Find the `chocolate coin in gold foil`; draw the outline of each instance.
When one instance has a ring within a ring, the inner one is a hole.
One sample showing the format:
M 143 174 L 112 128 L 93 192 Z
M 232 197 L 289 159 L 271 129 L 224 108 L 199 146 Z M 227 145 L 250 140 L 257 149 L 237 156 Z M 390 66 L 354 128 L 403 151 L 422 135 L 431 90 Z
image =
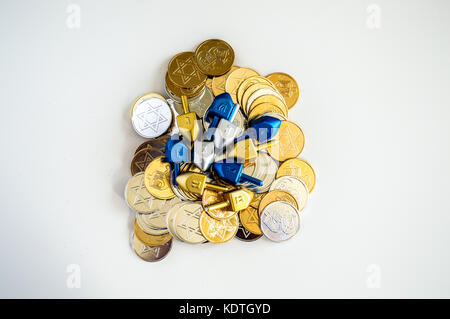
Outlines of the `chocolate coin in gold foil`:
M 289 175 L 298 177 L 305 183 L 308 188 L 310 194 L 312 192 L 315 186 L 316 182 L 316 177 L 315 172 L 311 165 L 303 159 L 297 158 L 293 158 L 288 160 L 283 163 L 280 166 L 277 173 L 276 178 L 283 176 Z
M 150 148 L 156 149 L 162 152 L 165 150 L 165 142 L 155 139 L 149 139 L 141 144 L 136 150 L 135 153 L 136 154 L 141 150 L 143 149 Z
M 262 76 L 253 76 L 249 78 L 248 78 L 242 82 L 237 91 L 238 104 L 242 105 L 246 105 L 244 104 L 243 103 L 243 99 L 245 94 L 249 88 L 256 84 L 264 84 L 268 85 L 273 88 L 275 88 L 271 82 L 266 78 Z M 247 99 L 250 94 L 250 92 L 248 92 Z
M 254 99 L 251 105 L 248 105 L 248 108 L 244 108 L 244 110 L 248 115 L 252 110 L 252 109 L 258 105 L 263 103 L 267 103 L 275 105 L 278 107 L 282 110 L 283 110 L 283 114 L 288 114 L 288 109 L 284 101 L 279 97 L 275 95 L 263 95 Z
M 269 113 L 277 113 L 286 116 L 282 109 L 281 110 L 278 106 L 268 103 L 262 103 L 253 108 L 252 110 L 248 115 L 248 120 L 250 121 L 264 114 Z
M 257 235 L 250 232 L 240 223 L 239 226 L 238 230 L 235 236 L 238 239 L 243 241 L 248 242 L 254 241 L 262 237 L 262 235 Z
M 224 74 L 229 71 L 233 64 L 235 56 L 232 47 L 226 42 L 222 40 L 215 39 L 211 39 L 203 42 L 198 46 L 195 52 L 195 60 L 198 66 L 201 71 L 209 76 L 219 76 Z
M 204 237 L 209 241 L 213 243 L 224 243 L 232 239 L 235 235 L 238 229 L 239 225 L 238 218 L 236 214 L 230 218 L 226 219 L 218 220 L 209 216 L 206 212 L 202 212 L 200 219 L 200 229 Z
M 275 86 L 278 90 L 283 96 L 289 109 L 290 109 L 297 103 L 299 96 L 299 87 L 295 79 L 291 76 L 285 73 L 278 72 L 274 73 L 268 75 L 267 77 Z
M 225 84 L 225 89 L 231 96 L 234 103 L 237 103 L 237 91 L 241 83 L 245 80 L 250 77 L 259 75 L 259 73 L 249 68 L 238 68 L 229 74 Z
M 164 244 L 157 246 L 148 246 L 137 237 L 134 233 L 132 237 L 133 248 L 135 252 L 139 257 L 145 261 L 150 262 L 154 262 L 159 261 L 163 259 L 167 256 L 171 249 L 172 245 L 172 238 Z
M 290 121 L 282 121 L 279 130 L 278 134 L 273 143 L 269 145 L 267 149 L 270 155 L 275 159 L 279 161 L 284 161 L 290 158 L 294 158 L 298 156 L 302 151 L 305 143 L 304 135 L 300 127 L 296 124 Z
M 130 208 L 137 212 L 142 213 L 147 213 L 151 212 L 160 207 L 164 204 L 164 200 L 161 200 L 156 198 L 150 194 L 145 186 L 145 181 L 144 174 L 145 173 L 141 172 L 131 177 L 126 186 L 125 191 L 125 198 L 127 203 Z
M 162 156 L 156 158 L 150 162 L 145 171 L 145 185 L 147 189 L 151 194 L 157 198 L 162 199 L 170 199 L 175 197 L 175 195 L 171 188 L 170 183 L 171 172 L 170 163 L 162 161 L 163 157 Z
M 182 52 L 173 57 L 170 61 L 168 67 L 168 76 L 171 81 L 177 86 L 181 88 L 194 88 L 205 84 L 207 77 L 204 73 L 200 71 L 195 61 L 194 52 Z

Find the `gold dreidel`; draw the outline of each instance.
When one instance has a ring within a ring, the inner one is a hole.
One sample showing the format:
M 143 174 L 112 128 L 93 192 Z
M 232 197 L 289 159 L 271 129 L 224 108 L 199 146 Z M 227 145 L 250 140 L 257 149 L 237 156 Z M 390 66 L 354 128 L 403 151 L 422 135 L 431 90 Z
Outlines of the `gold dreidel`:
M 252 139 L 248 138 L 238 141 L 228 153 L 227 151 L 226 157 L 231 158 L 235 158 L 241 161 L 247 161 L 256 158 L 258 155 L 258 151 L 265 149 L 275 142 L 271 141 L 263 144 L 256 145 Z
M 200 128 L 197 116 L 195 112 L 190 112 L 188 102 L 187 96 L 183 95 L 181 97 L 184 114 L 178 115 L 177 118 L 177 123 L 180 133 L 186 138 L 192 142 L 197 139 L 197 137 L 200 132 Z
M 254 193 L 244 188 L 224 194 L 226 201 L 221 202 L 209 205 L 204 208 L 206 212 L 224 208 L 231 207 L 231 210 L 236 212 L 248 208 L 254 197 Z
M 199 173 L 187 172 L 189 173 L 184 173 L 177 176 L 176 181 L 181 188 L 185 191 L 198 195 L 202 195 L 205 189 L 209 189 L 219 191 L 230 191 L 233 187 L 222 186 L 214 184 L 209 183 L 205 180 L 208 178 L 204 175 Z

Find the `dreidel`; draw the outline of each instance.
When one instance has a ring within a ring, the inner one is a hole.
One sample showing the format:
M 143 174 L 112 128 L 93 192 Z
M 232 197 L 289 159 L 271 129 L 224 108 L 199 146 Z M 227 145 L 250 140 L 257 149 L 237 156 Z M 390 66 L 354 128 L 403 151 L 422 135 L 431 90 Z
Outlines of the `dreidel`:
M 256 186 L 263 186 L 263 182 L 261 180 L 245 174 L 243 174 L 243 163 L 234 162 L 230 163 L 225 161 L 226 162 L 218 162 L 214 163 L 213 167 L 219 177 L 228 182 L 234 185 L 238 185 L 244 183 L 250 183 Z
M 191 152 L 189 148 L 178 135 L 173 135 L 167 142 L 165 148 L 165 157 L 168 162 L 172 163 L 174 168 L 173 173 L 173 181 L 176 186 L 176 178 L 180 171 L 180 163 L 187 162 L 191 162 Z
M 236 138 L 242 134 L 243 130 L 236 125 L 225 119 L 221 119 L 214 133 L 214 144 L 217 149 L 221 149 L 232 143 Z
M 226 158 L 234 158 L 238 160 L 236 161 L 243 162 L 248 161 L 253 159 L 258 156 L 258 151 L 265 149 L 270 146 L 274 142 L 270 141 L 266 143 L 256 145 L 253 139 L 249 138 L 245 139 L 241 140 L 234 144 L 232 148 L 226 154 Z
M 229 207 L 235 212 L 246 209 L 252 201 L 254 196 L 254 193 L 244 188 L 224 194 L 226 200 L 222 202 L 217 203 L 204 207 L 205 211 L 211 211 Z
M 245 138 L 252 138 L 258 140 L 259 143 L 264 143 L 270 140 L 276 136 L 279 130 L 281 124 L 281 120 L 277 118 L 268 115 L 264 115 L 256 119 L 251 120 L 249 123 L 249 129 L 245 133 L 235 140 L 236 142 Z
M 204 175 L 199 173 L 188 172 L 177 176 L 176 180 L 179 186 L 185 191 L 198 195 L 202 195 L 205 189 L 209 189 L 219 191 L 229 191 L 233 188 L 227 186 L 223 186 L 209 183 L 205 180 L 208 178 Z
M 211 165 L 214 161 L 215 153 L 214 144 L 213 142 L 201 141 L 195 141 L 194 143 L 193 154 L 193 163 L 199 168 L 203 171 L 206 171 Z
M 195 112 L 190 112 L 187 97 L 183 95 L 181 97 L 184 114 L 178 115 L 177 118 L 177 123 L 179 131 L 185 138 L 192 142 L 192 141 L 196 140 L 200 132 L 200 127 L 199 122 L 197 116 Z
M 239 108 L 239 104 L 234 104 L 232 99 L 229 93 L 225 92 L 215 97 L 215 98 L 211 105 L 206 112 L 204 117 L 206 122 L 210 123 L 204 139 L 211 140 L 216 129 L 221 119 L 225 119 L 229 121 L 229 122 L 233 122 Z

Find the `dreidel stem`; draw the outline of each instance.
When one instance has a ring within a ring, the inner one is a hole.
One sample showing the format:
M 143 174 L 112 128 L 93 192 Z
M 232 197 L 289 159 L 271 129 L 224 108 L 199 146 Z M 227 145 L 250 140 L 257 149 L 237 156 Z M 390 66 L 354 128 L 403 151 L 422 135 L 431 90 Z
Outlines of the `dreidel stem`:
M 225 202 L 221 202 L 207 206 L 205 207 L 205 211 L 211 211 L 221 209 L 229 206 L 230 202 L 228 201 L 223 201 Z
M 228 191 L 232 190 L 232 188 L 224 186 L 217 185 L 215 184 L 205 183 L 205 188 L 213 190 L 222 191 Z
M 263 181 L 259 179 L 253 177 L 245 174 L 242 174 L 239 180 L 239 182 L 244 183 L 242 182 L 247 182 L 253 184 L 257 186 L 263 186 Z
M 262 144 L 257 145 L 256 148 L 257 151 L 263 150 L 270 146 L 275 144 L 275 141 L 269 141 L 269 142 Z
M 190 112 L 189 109 L 188 99 L 186 95 L 182 95 L 181 97 L 182 105 L 184 113 L 185 114 L 189 113 Z

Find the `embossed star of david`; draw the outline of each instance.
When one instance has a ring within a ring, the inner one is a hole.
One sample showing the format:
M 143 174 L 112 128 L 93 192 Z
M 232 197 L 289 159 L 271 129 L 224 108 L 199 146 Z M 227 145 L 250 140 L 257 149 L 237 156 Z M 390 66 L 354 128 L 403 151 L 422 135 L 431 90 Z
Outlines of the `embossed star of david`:
M 247 238 L 252 234 L 252 233 L 247 230 L 241 225 L 240 224 L 239 228 L 242 232 L 244 237 Z
M 283 149 L 286 149 L 285 153 L 286 152 L 297 152 L 298 150 L 297 146 L 295 143 L 296 138 L 300 135 L 299 134 L 298 131 L 294 137 L 289 127 L 288 126 L 285 132 L 283 129 L 283 132 L 279 138 L 281 140 L 283 140 L 283 137 L 288 140 L 287 146 L 283 144 L 283 147 L 279 148 L 281 153 Z
M 223 240 L 224 239 L 227 228 L 224 224 L 220 223 L 221 224 L 216 224 L 216 221 L 212 220 L 208 218 L 207 220 L 209 228 L 209 232 L 212 236 L 216 237 L 216 236 Z
M 153 157 L 147 152 L 145 152 L 145 155 L 143 160 L 141 161 L 136 161 L 135 164 L 138 168 L 141 171 L 145 170 L 145 169 L 148 165 L 153 159 Z
M 249 223 L 252 223 L 259 224 L 259 216 L 257 211 L 255 210 L 251 210 L 251 211 L 247 219 L 248 224 Z
M 160 109 L 162 106 L 160 105 L 156 107 L 154 107 L 147 101 L 145 105 L 147 106 L 146 110 L 141 112 L 137 114 L 137 118 L 141 121 L 139 121 L 139 125 L 142 130 L 152 129 L 156 134 L 157 133 L 159 132 L 159 125 L 165 122 L 167 122 L 167 118 L 161 113 Z
M 142 254 L 147 253 L 151 253 L 156 257 L 158 257 L 160 252 L 160 247 L 153 247 L 145 245 L 142 248 L 140 253 Z
M 179 58 L 175 61 L 177 65 L 176 69 L 174 70 L 173 74 L 181 77 L 182 84 L 186 84 L 190 81 L 195 78 L 200 79 L 200 75 L 199 72 L 194 65 L 194 63 L 192 59 L 192 57 L 190 57 L 186 59 Z
M 141 179 L 141 181 L 139 185 L 131 187 L 131 191 L 132 189 L 135 193 L 135 195 L 133 201 L 133 205 L 137 205 L 145 203 L 147 203 L 147 205 L 150 198 L 149 196 L 147 197 L 143 194 L 148 195 L 148 193 L 145 186 L 144 179 Z
M 185 214 L 182 223 L 177 226 L 185 231 L 186 233 L 186 237 L 188 240 L 194 235 L 199 235 L 199 230 L 193 227 L 188 226 L 189 220 L 191 218 L 197 218 L 202 209 L 198 208 L 193 211 L 189 211 L 188 209 L 185 210 Z

